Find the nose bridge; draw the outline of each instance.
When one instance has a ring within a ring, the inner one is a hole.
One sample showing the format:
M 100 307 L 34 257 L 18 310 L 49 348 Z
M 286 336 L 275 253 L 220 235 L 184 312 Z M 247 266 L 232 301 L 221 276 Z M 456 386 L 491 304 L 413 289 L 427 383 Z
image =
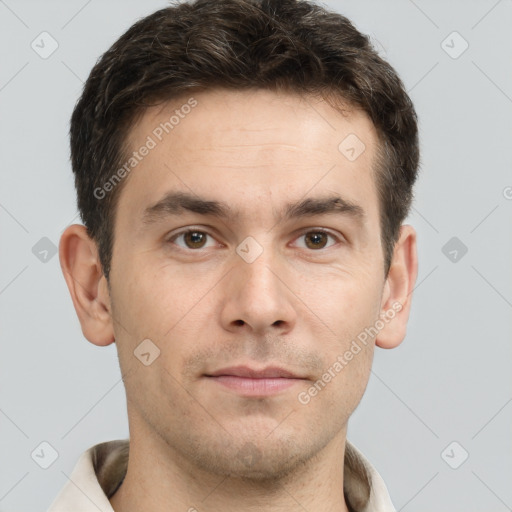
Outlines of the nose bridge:
M 279 285 L 275 282 L 277 279 L 275 272 L 271 270 L 275 265 L 276 256 L 271 254 L 271 248 L 265 250 L 252 261 L 248 261 L 241 258 L 242 261 L 238 262 L 237 271 L 243 285 L 242 289 L 249 293 L 262 293 L 266 296 L 270 297 L 279 292 Z
M 225 320 L 232 325 L 238 325 L 247 324 L 255 330 L 264 330 L 274 326 L 282 326 L 291 323 L 294 319 L 294 310 L 290 300 L 290 294 L 279 275 L 282 271 L 279 257 L 268 244 L 264 246 L 255 241 L 245 239 L 237 248 L 235 260 L 235 267 L 230 274 L 230 289 L 225 312 Z

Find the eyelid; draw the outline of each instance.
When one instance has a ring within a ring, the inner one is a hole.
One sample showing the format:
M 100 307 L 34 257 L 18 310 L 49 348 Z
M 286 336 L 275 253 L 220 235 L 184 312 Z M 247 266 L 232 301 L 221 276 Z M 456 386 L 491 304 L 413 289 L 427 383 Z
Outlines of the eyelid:
M 341 235 L 330 230 L 326 228 L 318 227 L 308 227 L 299 231 L 295 237 L 294 241 L 308 233 L 324 233 L 332 238 L 338 243 L 346 242 L 346 239 Z M 319 252 L 323 249 L 328 249 L 330 247 L 317 249 L 317 252 Z M 335 245 L 337 244 L 332 244 Z
M 200 232 L 214 239 L 218 244 L 223 245 L 217 240 L 216 236 L 211 233 L 209 229 L 201 226 L 192 226 L 194 225 L 181 228 L 177 231 L 170 233 L 165 239 L 166 243 L 174 243 L 174 240 L 180 236 L 195 231 Z M 294 235 L 293 241 L 295 241 L 299 238 L 309 233 L 324 233 L 334 239 L 338 243 L 346 242 L 345 237 L 326 228 L 318 227 L 308 227 L 302 229 Z M 175 244 L 180 249 L 187 251 L 192 251 L 196 252 L 206 248 L 202 247 L 197 249 L 186 248 Z M 323 248 L 317 250 L 319 253 Z M 326 248 L 332 247 L 332 245 L 328 247 Z
M 199 226 L 186 226 L 188 227 L 181 228 L 177 231 L 175 231 L 165 237 L 165 243 L 173 243 L 177 247 L 182 250 L 187 251 L 192 251 L 196 252 L 206 248 L 202 247 L 197 249 L 193 249 L 180 246 L 175 243 L 175 239 L 190 232 L 199 232 L 204 234 L 210 237 L 220 244 L 216 238 L 209 230 Z

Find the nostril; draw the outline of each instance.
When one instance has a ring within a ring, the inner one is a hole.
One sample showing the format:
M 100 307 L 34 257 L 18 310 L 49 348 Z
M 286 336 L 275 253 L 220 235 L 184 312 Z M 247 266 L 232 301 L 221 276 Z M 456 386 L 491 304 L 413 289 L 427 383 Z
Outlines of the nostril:
M 244 325 L 245 322 L 244 321 L 239 319 L 240 320 L 236 320 L 234 323 L 239 326 Z

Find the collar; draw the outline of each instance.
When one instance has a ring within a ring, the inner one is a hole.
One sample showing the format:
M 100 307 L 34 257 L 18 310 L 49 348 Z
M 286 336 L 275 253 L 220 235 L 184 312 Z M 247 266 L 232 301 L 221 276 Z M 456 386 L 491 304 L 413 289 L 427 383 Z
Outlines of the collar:
M 102 442 L 91 447 L 81 455 L 68 480 L 46 512 L 68 512 L 72 510 L 76 512 L 114 512 L 109 500 L 122 482 L 127 470 L 129 447 L 129 439 Z M 392 503 L 383 479 L 375 469 L 359 450 L 347 440 L 345 448 L 344 473 L 344 492 L 348 508 L 353 512 L 396 512 L 395 508 Z

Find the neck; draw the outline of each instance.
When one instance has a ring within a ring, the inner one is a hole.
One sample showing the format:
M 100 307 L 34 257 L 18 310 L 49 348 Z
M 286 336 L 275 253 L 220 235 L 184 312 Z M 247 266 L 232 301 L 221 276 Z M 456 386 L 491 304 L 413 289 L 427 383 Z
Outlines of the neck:
M 270 480 L 257 480 L 227 475 L 212 474 L 195 465 L 171 448 L 158 436 L 136 436 L 131 433 L 128 467 L 124 481 L 110 501 L 115 512 L 132 512 L 150 509 L 154 512 L 212 512 L 220 510 L 231 512 L 250 509 L 255 512 L 275 512 L 284 510 L 298 512 L 321 510 L 327 512 L 348 512 L 343 492 L 344 458 L 346 439 L 346 428 L 315 456 L 290 472 Z

